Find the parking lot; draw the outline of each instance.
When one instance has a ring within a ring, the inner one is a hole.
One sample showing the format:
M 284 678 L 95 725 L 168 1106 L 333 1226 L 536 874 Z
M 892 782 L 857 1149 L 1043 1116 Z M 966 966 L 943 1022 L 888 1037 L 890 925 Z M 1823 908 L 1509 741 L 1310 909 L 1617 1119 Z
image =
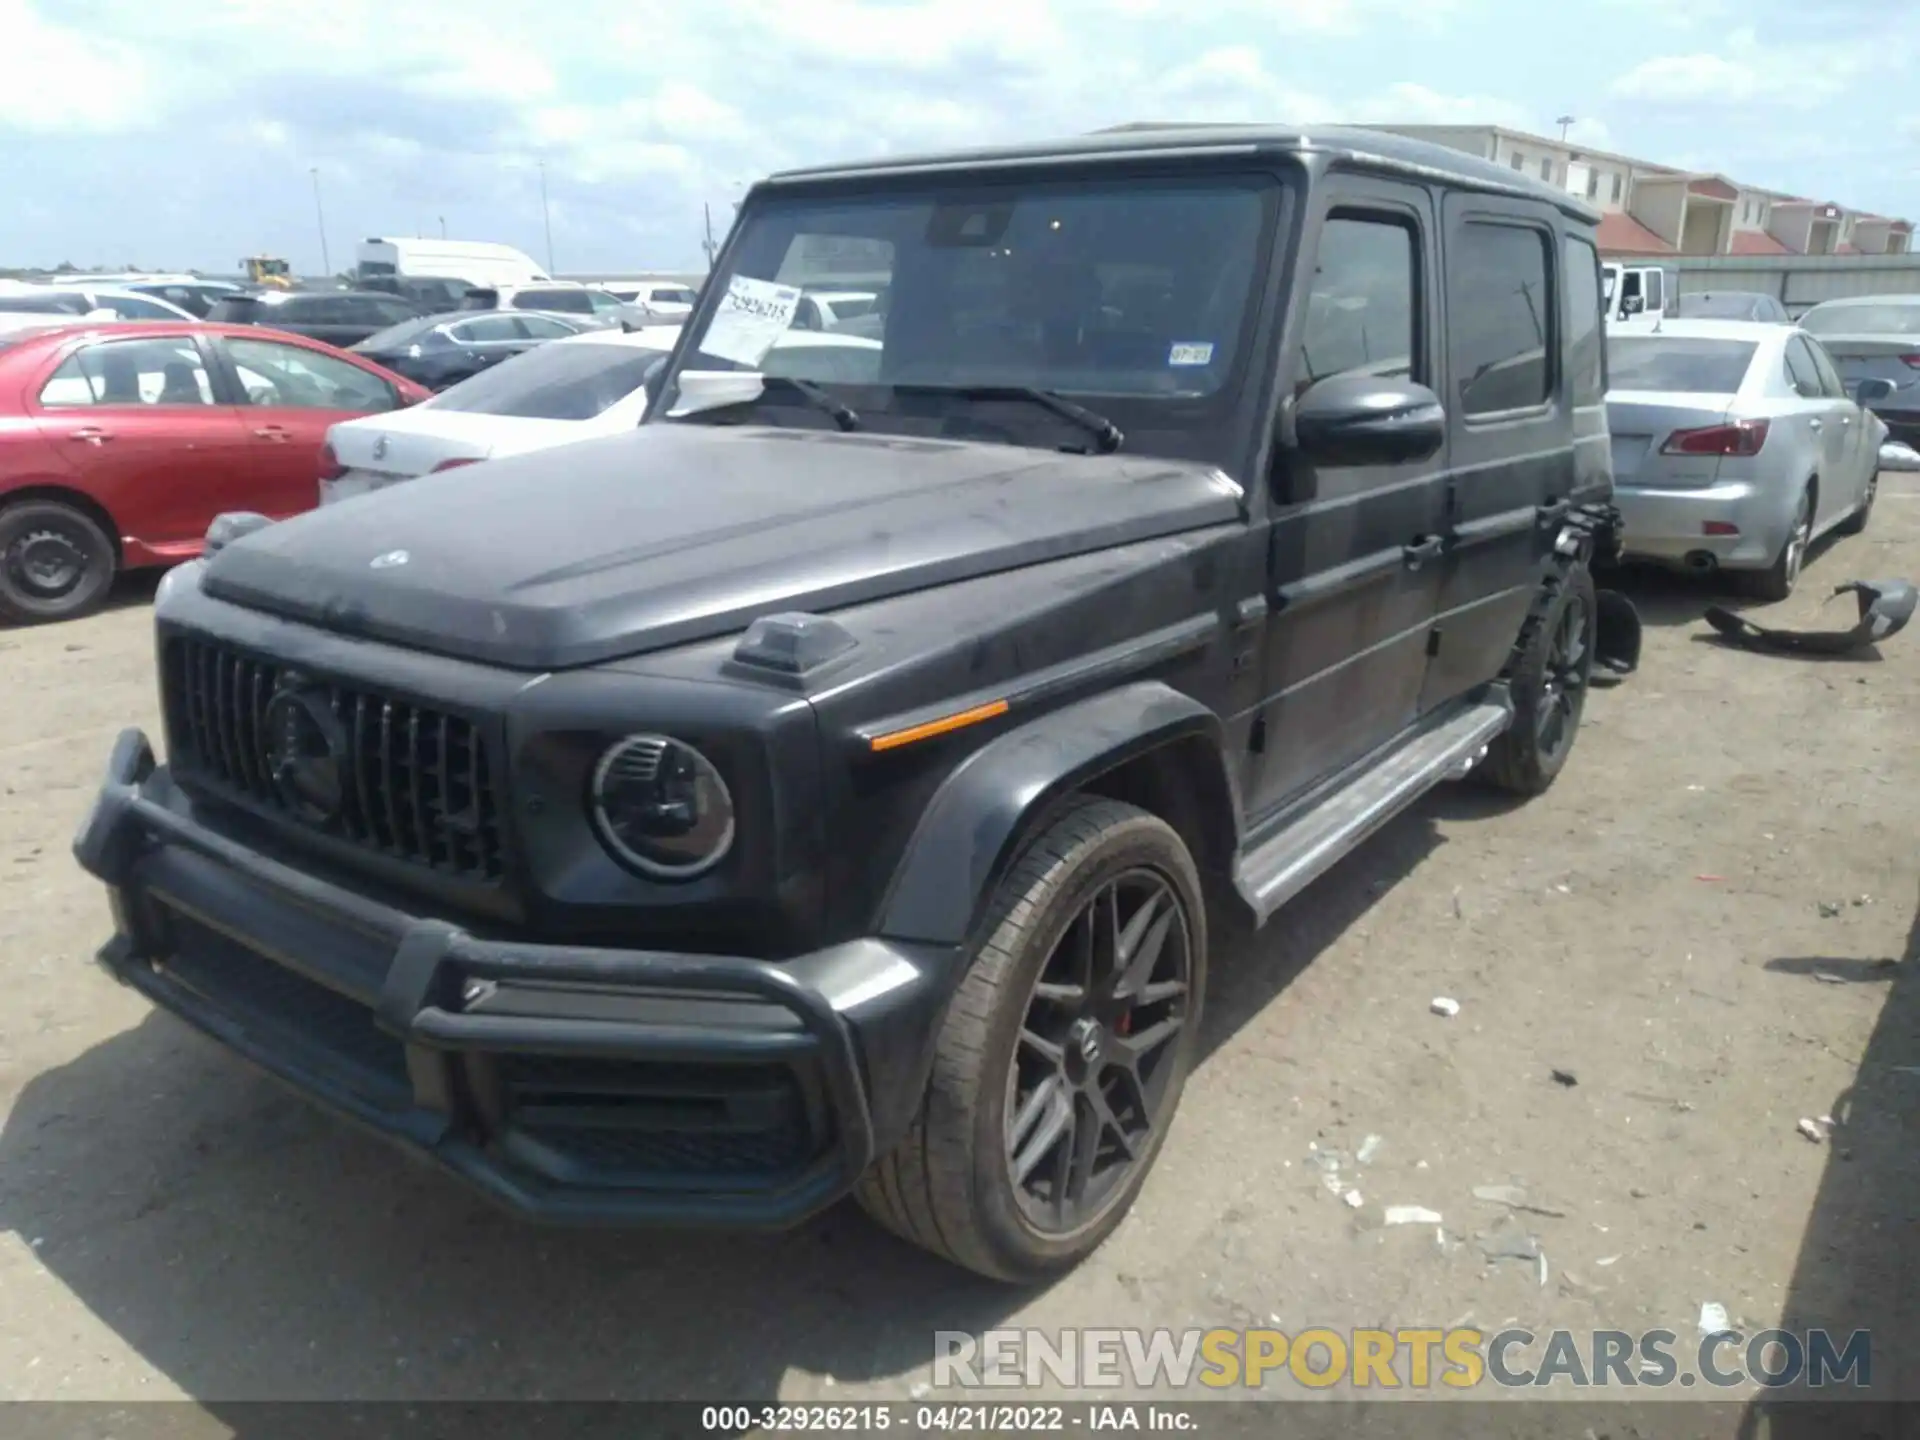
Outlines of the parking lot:
M 107 926 L 103 900 L 66 848 L 118 727 L 156 724 L 148 590 L 77 624 L 3 632 L 0 810 L 0 1375 L 11 1398 L 327 1398 L 904 1397 L 927 1380 L 934 1330 L 1039 1326 L 1452 1325 L 1694 1330 L 1703 1304 L 1720 1304 L 1735 1324 L 1874 1330 L 1874 1388 L 1920 1395 L 1909 1354 L 1920 1290 L 1920 977 L 1914 976 L 1920 634 L 1898 635 L 1880 653 L 1823 662 L 1743 654 L 1706 641 L 1704 587 L 1639 576 L 1630 586 L 1650 623 L 1641 674 L 1593 697 L 1571 766 L 1547 797 L 1518 809 L 1453 786 L 1390 826 L 1257 936 L 1234 943 L 1208 1000 L 1207 1041 L 1168 1151 L 1125 1227 L 1090 1263 L 1042 1293 L 1007 1290 L 962 1275 L 883 1235 L 849 1205 L 792 1234 L 759 1238 L 534 1232 L 319 1114 L 116 987 L 88 963 Z M 1920 573 L 1920 484 L 1890 475 L 1870 532 L 1822 548 L 1785 615 L 1805 622 L 1839 580 Z M 1531 1208 L 1513 1213 L 1546 1260 L 1489 1259 L 1482 1244 L 1508 1209 L 1473 1190 L 1520 1185 Z M 1387 1205 L 1430 1207 L 1443 1223 L 1386 1226 Z M 1826 1115 L 1836 1124 L 1820 1143 L 1796 1128 Z M 1436 995 L 1459 1000 L 1453 1019 L 1429 1010 Z

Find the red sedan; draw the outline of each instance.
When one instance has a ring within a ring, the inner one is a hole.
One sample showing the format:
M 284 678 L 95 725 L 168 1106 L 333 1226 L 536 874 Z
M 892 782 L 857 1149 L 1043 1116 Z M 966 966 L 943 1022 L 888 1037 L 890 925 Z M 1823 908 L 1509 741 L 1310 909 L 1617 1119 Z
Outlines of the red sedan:
M 27 623 L 72 617 L 102 601 L 117 571 L 169 565 L 198 556 L 210 521 L 224 511 L 252 511 L 282 519 L 316 505 L 318 457 L 330 424 L 419 402 L 431 393 L 397 374 L 322 343 L 257 327 L 143 322 L 66 325 L 0 334 L 0 619 Z

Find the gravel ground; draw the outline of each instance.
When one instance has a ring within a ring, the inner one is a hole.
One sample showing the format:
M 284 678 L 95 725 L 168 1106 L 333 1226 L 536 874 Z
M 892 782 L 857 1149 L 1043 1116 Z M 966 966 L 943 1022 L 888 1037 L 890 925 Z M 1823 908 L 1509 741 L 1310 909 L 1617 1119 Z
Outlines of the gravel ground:
M 1231 942 L 1209 1001 L 1206 1050 L 1157 1173 L 1124 1228 L 1092 1262 L 1043 1292 L 1010 1291 L 959 1275 L 880 1233 L 848 1206 L 793 1234 L 760 1238 L 533 1232 L 318 1113 L 115 986 L 88 963 L 107 926 L 103 901 L 67 852 L 114 732 L 127 722 L 155 725 L 148 590 L 83 623 L 1 634 L 0 978 L 0 1397 L 234 1400 L 304 1398 L 903 1398 L 928 1378 L 933 1331 L 1035 1326 L 1333 1325 L 1671 1328 L 1690 1345 L 1703 1302 L 1722 1304 L 1735 1324 L 1873 1329 L 1875 1391 L 1920 1395 L 1912 1354 L 1920 1280 L 1914 1109 L 1920 1090 L 1920 982 L 1915 970 L 1918 629 L 1856 659 L 1820 662 L 1740 654 L 1705 641 L 1705 589 L 1672 579 L 1631 578 L 1649 626 L 1642 673 L 1593 697 L 1576 756 L 1550 795 L 1517 809 L 1453 787 L 1394 823 L 1257 936 Z M 1920 488 L 1891 476 L 1870 533 L 1823 548 L 1786 616 L 1810 620 L 1824 588 L 1852 576 L 1920 575 Z M 1480 1244 L 1507 1210 L 1472 1191 L 1520 1185 L 1537 1209 L 1513 1216 L 1547 1261 L 1488 1261 Z M 1443 1224 L 1385 1226 L 1385 1205 L 1425 1205 Z M 1824 1115 L 1839 1124 L 1818 1144 L 1795 1127 Z M 1322 1177 L 1331 1151 L 1354 1209 Z M 1436 995 L 1459 1000 L 1454 1019 L 1429 1012 Z

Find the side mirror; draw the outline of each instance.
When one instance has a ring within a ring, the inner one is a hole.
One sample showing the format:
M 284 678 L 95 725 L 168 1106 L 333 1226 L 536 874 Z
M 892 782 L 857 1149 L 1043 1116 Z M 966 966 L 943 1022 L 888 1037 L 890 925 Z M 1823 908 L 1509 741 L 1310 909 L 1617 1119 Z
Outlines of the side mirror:
M 1428 387 L 1409 380 L 1360 374 L 1330 376 L 1312 385 L 1296 404 L 1294 422 L 1297 450 L 1316 464 L 1337 466 L 1397 464 L 1429 458 L 1441 448 L 1446 436 L 1446 414 L 1438 398 Z
M 1623 315 L 1636 315 L 1642 313 L 1645 307 L 1644 299 L 1637 295 L 1630 295 L 1623 299 L 1621 308 Z
M 1895 393 L 1896 387 L 1892 381 L 1876 377 L 1867 377 L 1854 382 L 1853 388 L 1856 401 L 1864 407 L 1889 398 Z

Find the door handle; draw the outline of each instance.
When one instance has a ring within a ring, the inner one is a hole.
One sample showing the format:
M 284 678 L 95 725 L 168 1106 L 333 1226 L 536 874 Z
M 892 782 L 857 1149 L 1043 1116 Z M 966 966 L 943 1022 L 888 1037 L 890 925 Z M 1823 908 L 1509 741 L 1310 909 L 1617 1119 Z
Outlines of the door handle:
M 284 427 L 269 425 L 254 428 L 253 432 L 256 437 L 279 442 L 284 442 L 290 438 L 290 432 Z
M 1823 429 L 1823 422 L 1817 418 L 1813 418 L 1810 423 L 1810 428 L 1816 431 Z
M 1852 422 L 1851 417 L 1843 416 L 1840 422 L 1843 427 L 1850 427 Z
M 115 438 L 114 433 L 95 427 L 83 427 L 67 432 L 67 438 L 98 446 Z
M 1442 553 L 1444 546 L 1444 537 L 1436 535 L 1421 537 L 1403 547 L 1403 560 L 1408 570 L 1417 570 L 1427 561 L 1438 558 Z

